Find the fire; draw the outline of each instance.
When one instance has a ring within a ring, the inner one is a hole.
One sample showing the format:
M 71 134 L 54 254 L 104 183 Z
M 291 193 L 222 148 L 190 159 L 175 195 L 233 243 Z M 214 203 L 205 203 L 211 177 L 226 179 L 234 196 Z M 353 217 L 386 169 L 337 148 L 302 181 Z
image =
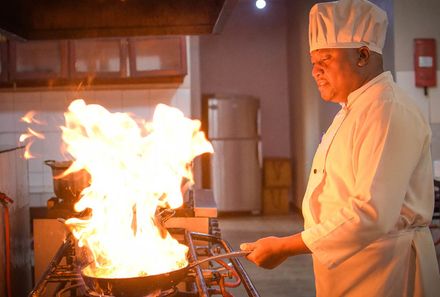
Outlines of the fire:
M 37 113 L 34 111 L 29 111 L 21 118 L 21 122 L 22 121 L 29 124 L 33 123 L 41 125 L 45 123 L 41 121 L 36 119 L 35 117 Z
M 24 158 L 26 159 L 30 159 L 35 157 L 30 153 L 30 149 L 34 141 L 34 137 L 40 139 L 44 139 L 45 137 L 44 135 L 30 128 L 28 128 L 26 133 L 21 134 L 19 138 L 19 142 L 23 142 L 28 141 L 25 147 Z M 37 124 L 41 125 L 45 123 L 41 121 L 40 121 L 35 118 L 36 112 L 34 111 L 28 111 L 20 120 L 23 122 L 30 124 Z
M 35 137 L 40 139 L 44 139 L 46 137 L 42 134 L 37 132 L 30 128 L 28 128 L 28 133 L 21 134 L 20 138 L 19 139 L 20 142 L 24 142 L 25 140 L 34 136 Z
M 30 142 L 26 144 L 25 147 L 24 158 L 26 159 L 30 159 L 35 158 L 30 152 L 30 148 L 32 144 L 32 142 Z
M 172 238 L 168 232 L 159 226 L 155 215 L 158 207 L 178 208 L 183 202 L 181 187 L 182 180 L 192 180 L 190 164 L 195 157 L 206 152 L 213 152 L 212 147 L 200 130 L 200 121 L 185 118 L 182 112 L 175 108 L 160 104 L 156 107 L 152 122 L 142 124 L 125 113 L 111 113 L 99 105 L 88 105 L 80 98 L 71 103 L 65 115 L 66 123 L 62 130 L 62 137 L 68 153 L 73 157 L 74 161 L 72 165 L 64 174 L 84 169 L 91 174 L 91 185 L 81 193 L 81 198 L 74 207 L 78 212 L 88 208 L 92 210 L 92 215 L 86 219 L 71 218 L 66 222 L 77 239 L 80 246 L 86 246 L 93 256 L 94 262 L 85 273 L 92 276 L 110 278 L 131 277 L 164 273 L 187 266 L 187 247 Z

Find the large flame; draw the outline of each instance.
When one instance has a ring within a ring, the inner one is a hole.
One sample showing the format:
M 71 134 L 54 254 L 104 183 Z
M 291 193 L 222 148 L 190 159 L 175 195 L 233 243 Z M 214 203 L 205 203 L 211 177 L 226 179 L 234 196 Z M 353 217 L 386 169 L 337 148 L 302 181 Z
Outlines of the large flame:
M 192 180 L 190 164 L 193 158 L 205 152 L 213 152 L 212 147 L 200 130 L 200 121 L 185 118 L 182 112 L 177 109 L 161 104 L 157 106 L 151 123 L 141 124 L 126 113 L 111 113 L 100 105 L 88 105 L 79 98 L 71 103 L 65 115 L 66 123 L 62 130 L 62 137 L 68 152 L 75 160 L 65 174 L 83 169 L 87 170 L 91 176 L 91 185 L 82 192 L 80 201 L 75 205 L 75 209 L 80 212 L 88 208 L 92 210 L 90 218 L 84 219 L 71 218 L 66 223 L 72 228 L 80 246 L 87 246 L 95 260 L 86 273 L 94 276 L 112 278 L 131 277 L 164 273 L 187 266 L 187 247 L 174 239 L 158 223 L 155 215 L 158 207 L 178 208 L 183 202 L 181 186 L 183 180 Z

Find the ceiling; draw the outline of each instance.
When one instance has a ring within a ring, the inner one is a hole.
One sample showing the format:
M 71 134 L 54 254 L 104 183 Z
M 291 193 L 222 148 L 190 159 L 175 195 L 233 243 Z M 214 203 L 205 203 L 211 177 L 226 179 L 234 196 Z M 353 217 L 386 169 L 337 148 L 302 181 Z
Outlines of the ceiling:
M 36 0 L 0 0 L 0 34 L 11 38 L 27 40 L 65 39 L 157 35 L 197 35 L 219 33 L 224 23 L 238 0 Z

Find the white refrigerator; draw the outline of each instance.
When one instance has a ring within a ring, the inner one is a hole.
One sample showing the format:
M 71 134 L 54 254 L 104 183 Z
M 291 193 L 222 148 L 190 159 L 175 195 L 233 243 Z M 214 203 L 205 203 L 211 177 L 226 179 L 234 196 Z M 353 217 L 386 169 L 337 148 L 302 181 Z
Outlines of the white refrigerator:
M 214 153 L 211 158 L 211 180 L 215 201 L 220 212 L 250 212 L 256 214 L 261 213 L 261 193 L 262 157 L 260 131 L 260 104 L 258 98 L 247 96 L 232 96 L 213 95 L 208 100 L 208 136 L 214 148 Z

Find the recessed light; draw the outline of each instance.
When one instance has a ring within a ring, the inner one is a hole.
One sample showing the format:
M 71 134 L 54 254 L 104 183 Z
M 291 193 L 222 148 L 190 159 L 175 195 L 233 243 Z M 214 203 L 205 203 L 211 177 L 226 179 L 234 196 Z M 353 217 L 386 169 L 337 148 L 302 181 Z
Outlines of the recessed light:
M 257 0 L 255 4 L 258 9 L 262 9 L 266 7 L 266 1 L 264 0 Z

